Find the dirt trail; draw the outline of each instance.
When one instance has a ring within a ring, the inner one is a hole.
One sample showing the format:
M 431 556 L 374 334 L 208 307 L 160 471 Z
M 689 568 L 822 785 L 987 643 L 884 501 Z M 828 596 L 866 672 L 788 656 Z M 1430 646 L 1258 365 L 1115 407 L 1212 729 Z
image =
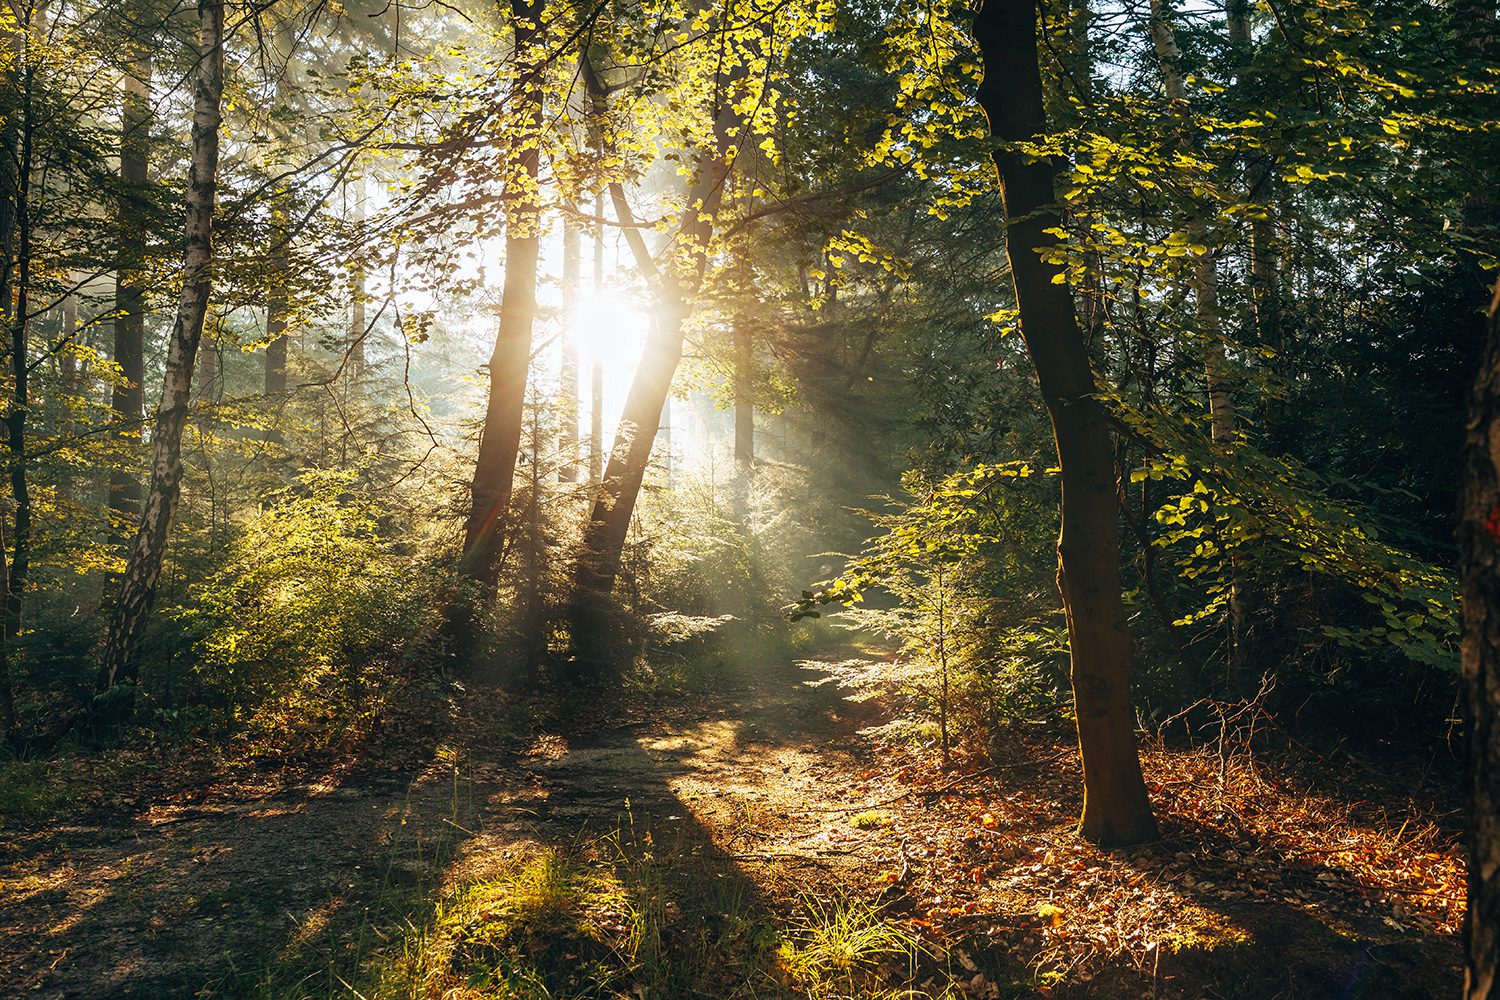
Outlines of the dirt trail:
M 901 862 L 901 842 L 889 828 L 856 831 L 847 820 L 855 807 L 886 792 L 859 779 L 867 764 L 857 731 L 871 721 L 869 709 L 846 700 L 821 665 L 813 661 L 770 668 L 736 689 L 639 706 L 579 737 L 545 736 L 523 752 L 493 750 L 480 742 L 448 752 L 414 777 L 304 785 L 254 800 L 185 807 L 153 806 L 95 823 L 54 827 L 21 843 L 0 877 L 0 997 L 245 997 L 275 964 L 320 940 L 348 937 L 377 902 L 396 888 L 430 895 L 440 879 L 479 877 L 535 845 L 564 845 L 622 828 L 638 843 L 663 845 L 662 855 L 683 866 L 673 877 L 713 880 L 774 905 L 766 896 L 876 884 L 877 873 Z

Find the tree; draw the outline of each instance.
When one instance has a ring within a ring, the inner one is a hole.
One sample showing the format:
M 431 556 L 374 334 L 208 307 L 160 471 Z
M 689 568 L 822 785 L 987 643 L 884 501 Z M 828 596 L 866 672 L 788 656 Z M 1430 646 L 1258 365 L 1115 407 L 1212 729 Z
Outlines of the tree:
M 515 478 L 516 463 L 523 430 L 525 397 L 536 311 L 536 294 L 541 221 L 538 186 L 543 108 L 542 72 L 545 62 L 540 47 L 542 0 L 511 0 L 520 125 L 513 140 L 505 194 L 506 221 L 504 280 L 498 329 L 488 366 L 489 392 L 472 482 L 460 574 L 475 586 L 477 593 L 457 598 L 449 607 L 457 656 L 467 657 L 479 611 L 493 605 Z
M 1153 841 L 1158 835 L 1139 766 L 1130 696 L 1131 642 L 1121 592 L 1114 467 L 1108 416 L 1097 396 L 1099 390 L 1061 268 L 1040 256 L 1056 244 L 1061 221 L 1054 206 L 1054 167 L 1046 158 L 1024 148 L 1045 132 L 1043 93 L 1036 48 L 1037 14 L 1035 0 L 985 0 L 972 28 L 985 71 L 978 95 L 997 144 L 993 154 L 1004 206 L 1008 256 L 1020 319 L 1019 323 L 1052 424 L 1061 477 L 1061 529 L 1058 542 L 1058 582 L 1067 618 L 1073 688 L 1085 790 L 1081 835 L 1100 845 L 1118 846 Z
M 1487 342 L 1471 398 L 1459 516 L 1459 530 L 1464 628 L 1462 650 L 1463 694 L 1468 743 L 1467 788 L 1469 804 L 1467 843 L 1469 849 L 1465 995 L 1470 1000 L 1491 1000 L 1500 995 L 1500 287 L 1498 283 L 1490 309 Z
M 195 79 L 190 163 L 188 177 L 182 286 L 168 348 L 164 387 L 152 438 L 152 478 L 138 529 L 130 549 L 104 652 L 103 686 L 136 680 L 139 648 L 158 582 L 173 516 L 179 498 L 182 473 L 182 437 L 192 396 L 192 379 L 212 289 L 213 242 L 212 235 L 219 162 L 219 135 L 224 78 L 224 0 L 199 0 L 198 58 Z
M 735 109 L 736 84 L 746 76 L 744 62 L 713 73 L 712 116 L 713 149 L 701 151 L 677 230 L 676 252 L 659 265 L 651 256 L 629 207 L 623 183 L 616 181 L 609 185 L 613 205 L 639 270 L 650 281 L 655 299 L 653 322 L 631 385 L 584 536 L 583 549 L 577 563 L 570 612 L 570 628 L 577 680 L 596 676 L 609 659 L 608 604 L 619 569 L 627 533 L 682 354 L 693 297 L 704 280 L 717 215 L 733 164 L 733 144 L 745 130 L 745 121 Z M 605 86 L 595 67 L 585 58 L 583 74 L 595 105 L 602 105 Z
M 117 424 L 116 435 L 125 441 L 138 441 L 144 416 L 145 323 L 149 277 L 146 271 L 150 211 L 148 179 L 152 116 L 150 94 L 153 65 L 148 41 L 130 37 L 125 44 L 128 57 L 121 79 L 121 129 L 119 149 L 120 193 L 118 203 L 113 359 L 120 369 L 120 380 L 113 389 L 112 406 Z M 129 526 L 140 516 L 141 482 L 137 473 L 124 468 L 112 471 L 109 486 L 109 505 L 121 542 L 128 537 Z

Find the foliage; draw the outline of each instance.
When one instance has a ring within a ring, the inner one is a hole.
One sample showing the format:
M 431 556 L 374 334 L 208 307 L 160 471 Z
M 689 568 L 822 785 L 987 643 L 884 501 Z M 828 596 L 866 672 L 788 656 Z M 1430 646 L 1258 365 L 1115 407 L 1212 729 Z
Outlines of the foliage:
M 237 715 L 262 713 L 325 724 L 349 707 L 357 717 L 373 711 L 414 652 L 409 638 L 422 632 L 421 617 L 432 613 L 428 597 L 436 582 L 431 573 L 379 534 L 382 512 L 373 497 L 360 487 L 356 472 L 314 470 L 298 475 L 292 485 L 271 494 L 262 510 L 242 523 L 218 570 L 192 589 L 173 617 L 193 637 L 198 679 Z

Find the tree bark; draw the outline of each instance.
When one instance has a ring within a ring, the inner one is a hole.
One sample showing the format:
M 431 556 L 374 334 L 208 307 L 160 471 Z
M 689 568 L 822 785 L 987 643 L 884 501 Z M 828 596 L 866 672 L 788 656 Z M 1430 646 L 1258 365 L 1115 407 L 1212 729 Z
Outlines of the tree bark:
M 112 359 L 119 368 L 121 381 L 113 388 L 111 404 L 120 442 L 139 442 L 144 421 L 144 366 L 146 295 L 149 278 L 146 273 L 146 233 L 149 227 L 148 180 L 151 116 L 149 93 L 153 62 L 145 46 L 136 46 L 122 82 L 122 127 L 120 145 L 121 194 L 118 206 L 118 237 Z M 140 515 L 141 482 L 129 463 L 110 472 L 109 509 L 121 545 L 129 538 L 130 527 Z
M 732 331 L 734 355 L 733 388 L 734 396 L 734 448 L 737 468 L 743 472 L 753 465 L 755 456 L 754 431 L 754 349 L 752 321 L 749 314 L 743 310 L 735 314 Z
M 367 357 L 365 344 L 368 334 L 368 325 L 366 311 L 366 276 L 363 261 L 355 261 L 350 277 L 350 300 L 351 304 L 348 349 L 348 366 L 351 379 L 357 380 L 364 375 Z M 362 235 L 366 216 L 366 177 L 361 173 L 353 182 L 355 186 L 354 211 L 356 223 Z
M 1131 643 L 1121 593 L 1114 470 L 1107 413 L 1096 397 L 1098 389 L 1067 284 L 1053 282 L 1062 272 L 1039 255 L 1058 241 L 1046 231 L 1062 226 L 1054 202 L 1054 167 L 1013 148 L 1044 133 L 1043 93 L 1036 48 L 1037 14 L 1035 0 L 985 0 L 973 26 L 985 72 L 978 96 L 998 145 L 994 154 L 1006 216 L 1007 249 L 1020 316 L 1020 326 L 1053 427 L 1061 474 L 1061 530 L 1058 544 L 1059 584 L 1065 607 L 1084 787 L 1080 834 L 1099 845 L 1118 846 L 1154 841 L 1158 834 L 1139 765 L 1130 695 Z
M 199 0 L 199 58 L 197 62 L 185 225 L 186 239 L 182 287 L 168 349 L 164 387 L 152 438 L 152 481 L 128 559 L 104 651 L 102 680 L 105 687 L 137 679 L 139 648 L 160 575 L 171 523 L 180 494 L 182 470 L 181 441 L 191 399 L 193 371 L 212 289 L 212 227 L 219 158 L 219 134 L 224 77 L 224 0 Z
M 1250 233 L 1250 286 L 1257 338 L 1261 344 L 1277 348 L 1281 347 L 1280 296 L 1280 265 L 1275 246 L 1275 222 L 1270 213 L 1268 186 L 1272 183 L 1271 160 L 1265 155 L 1252 160 L 1247 167 L 1245 177 L 1246 200 L 1268 206 L 1263 218 L 1252 218 Z M 1227 32 L 1231 43 L 1238 51 L 1236 82 L 1242 88 L 1246 81 L 1246 68 L 1254 45 L 1251 29 L 1249 0 L 1229 0 L 1226 7 Z
M 560 458 L 557 476 L 560 483 L 574 483 L 578 479 L 580 446 L 578 425 L 580 384 L 577 322 L 581 271 L 581 233 L 578 221 L 570 211 L 563 217 L 563 265 L 562 288 L 563 304 L 562 356 L 559 391 L 559 425 L 558 445 Z
M 273 293 L 267 306 L 266 323 L 267 345 L 265 350 L 264 391 L 267 401 L 273 404 L 286 394 L 287 388 L 288 337 L 287 332 L 286 303 L 280 295 Z M 268 436 L 276 434 L 274 429 L 267 432 Z
M 1217 263 L 1211 250 L 1196 258 L 1192 281 L 1197 327 L 1202 339 L 1206 390 L 1210 420 L 1210 440 L 1215 454 L 1223 454 L 1235 440 L 1237 421 L 1233 392 L 1227 369 L 1226 340 L 1218 308 L 1219 282 Z M 1258 686 L 1250 676 L 1244 589 L 1236 567 L 1232 567 L 1227 613 L 1229 652 L 1226 675 L 1228 691 L 1232 694 L 1253 694 Z M 1173 102 L 1186 101 L 1185 75 L 1168 0 L 1150 0 L 1150 32 L 1162 77 L 1164 94 Z M 1192 243 L 1207 243 L 1206 227 L 1196 219 L 1187 227 Z M 1185 132 L 1178 140 L 1184 151 L 1192 152 L 1192 142 Z
M 603 429 L 604 388 L 602 365 L 597 356 L 591 363 L 590 378 L 589 485 L 597 486 L 602 480 L 604 460 Z M 602 191 L 596 194 L 594 205 L 595 221 L 592 234 L 593 244 L 593 276 L 592 287 L 596 295 L 601 294 L 604 287 L 604 264 L 605 252 L 602 219 L 604 208 L 604 197 Z
M 640 363 L 634 376 L 583 541 L 583 550 L 577 563 L 570 612 L 570 628 L 574 657 L 574 680 L 596 680 L 611 659 L 609 600 L 619 569 L 629 525 L 683 349 L 689 300 L 705 274 L 715 219 L 730 171 L 729 154 L 732 138 L 744 128 L 731 99 L 724 97 L 714 111 L 715 150 L 700 158 L 675 241 L 687 258 L 685 268 L 671 261 L 660 267 L 651 259 L 631 214 L 622 184 L 609 185 L 616 214 L 641 271 L 653 281 L 658 302 Z M 583 68 L 585 83 L 596 98 L 604 92 L 602 82 L 585 58 Z M 733 82 L 729 75 L 719 81 L 721 97 Z
M 1498 283 L 1490 311 L 1487 343 L 1471 397 L 1460 502 L 1458 537 L 1460 546 L 1463 615 L 1462 680 L 1468 747 L 1467 788 L 1470 814 L 1466 830 L 1469 848 L 1465 996 L 1470 1000 L 1500 999 L 1500 287 Z
M 540 30 L 541 1 L 511 0 L 516 56 L 521 71 L 517 86 L 524 123 L 511 156 L 520 181 L 508 181 L 505 268 L 498 330 L 488 367 L 490 389 L 471 488 L 471 499 L 459 572 L 474 588 L 449 605 L 451 652 L 456 660 L 468 659 L 477 632 L 479 615 L 494 603 L 523 426 L 526 385 L 535 317 L 540 218 L 537 187 L 542 119 L 541 65 L 534 50 Z
M 25 461 L 25 431 L 28 406 L 27 318 L 31 260 L 29 211 L 31 111 L 30 73 L 26 57 L 27 38 L 23 26 L 15 25 L 6 40 L 12 62 L 4 78 L 3 104 L 0 108 L 0 319 L 4 325 L 13 383 L 10 404 L 4 421 L 9 454 L 7 464 L 15 508 L 11 558 L 4 568 L 0 632 L 0 741 L 14 746 L 17 736 L 13 689 L 13 641 L 19 633 L 20 611 L 28 571 L 31 506 Z M 0 543 L 0 564 L 6 560 Z

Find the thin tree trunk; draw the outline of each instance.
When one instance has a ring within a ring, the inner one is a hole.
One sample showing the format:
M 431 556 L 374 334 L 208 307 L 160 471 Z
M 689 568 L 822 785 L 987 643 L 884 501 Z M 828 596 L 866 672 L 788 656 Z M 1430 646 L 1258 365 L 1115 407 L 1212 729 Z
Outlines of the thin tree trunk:
M 62 349 L 58 356 L 61 392 L 65 398 L 65 414 L 59 422 L 59 435 L 66 440 L 73 435 L 76 425 L 71 415 L 73 411 L 73 400 L 79 393 L 80 375 L 77 362 L 76 344 L 78 320 L 78 296 L 71 292 L 64 297 L 61 337 Z M 70 468 L 64 467 L 59 473 L 58 495 L 65 507 L 73 501 L 74 476 Z M 69 275 L 64 279 L 71 282 L 73 276 Z
M 528 690 L 535 686 L 546 650 L 546 619 L 544 579 L 545 550 L 541 516 L 542 492 L 541 457 L 544 447 L 541 399 L 533 392 L 530 433 L 530 479 L 526 507 L 525 566 L 523 619 L 521 624 L 523 651 L 523 683 Z
M 541 1 L 511 0 L 518 65 L 523 67 L 518 85 L 525 117 L 524 134 L 512 155 L 522 178 L 507 191 L 506 258 L 499 326 L 488 368 L 490 389 L 471 489 L 471 502 L 459 572 L 476 587 L 474 593 L 461 596 L 448 607 L 454 658 L 467 659 L 477 632 L 479 613 L 493 605 L 523 426 L 526 385 L 535 317 L 540 218 L 537 187 L 543 98 L 539 80 L 540 66 L 534 49 L 540 29 Z
M 366 365 L 366 351 L 365 342 L 368 336 L 366 309 L 366 275 L 362 261 L 355 262 L 350 278 L 350 293 L 351 305 L 348 349 L 348 366 L 351 379 L 357 380 L 363 376 Z M 355 181 L 355 219 L 362 234 L 366 216 L 366 178 L 362 173 Z
M 734 354 L 733 389 L 734 393 L 734 445 L 736 465 L 742 472 L 753 466 L 755 455 L 754 430 L 754 349 L 752 318 L 744 309 L 734 316 L 732 333 Z
M 288 337 L 287 304 L 281 295 L 273 293 L 267 305 L 266 324 L 267 345 L 265 349 L 264 393 L 268 401 L 274 404 L 286 394 L 287 388 Z M 274 428 L 268 435 L 275 434 Z
M 1275 245 L 1275 221 L 1270 209 L 1271 160 L 1264 155 L 1251 160 L 1244 175 L 1247 201 L 1267 206 L 1262 217 L 1252 218 L 1250 233 L 1251 260 L 1250 285 L 1257 337 L 1261 344 L 1279 348 L 1281 344 L 1280 289 L 1280 267 Z M 1253 43 L 1250 21 L 1250 0 L 1229 0 L 1226 7 L 1227 30 L 1230 41 L 1237 51 L 1236 83 L 1242 87 L 1246 79 L 1245 67 L 1251 55 Z
M 597 486 L 602 480 L 604 458 L 603 427 L 604 387 L 602 366 L 597 356 L 591 364 L 590 379 L 589 479 L 590 485 Z M 593 249 L 593 280 L 592 285 L 595 295 L 601 295 L 604 288 L 604 268 L 605 252 L 602 221 L 604 208 L 604 194 L 602 190 L 596 193 L 594 204 Z
M 1468 1000 L 1497 1000 L 1500 996 L 1500 287 L 1498 283 L 1490 310 L 1487 344 L 1471 397 L 1460 500 L 1459 529 L 1463 613 L 1462 674 L 1468 761 L 1467 788 L 1470 814 L 1466 829 L 1469 851 L 1465 994 Z
M 148 179 L 151 115 L 149 92 L 153 66 L 148 49 L 137 45 L 122 81 L 122 128 L 120 146 L 120 173 L 122 188 L 118 209 L 118 235 L 113 346 L 113 360 L 119 368 L 121 381 L 113 388 L 111 404 L 120 442 L 138 442 L 144 422 L 144 369 L 146 297 L 148 277 L 145 272 L 149 207 Z M 119 541 L 123 545 L 140 514 L 141 483 L 130 462 L 110 472 L 109 507 Z
M 200 400 L 211 402 L 216 398 L 220 382 L 221 355 L 216 338 L 212 331 L 213 324 L 205 321 L 205 329 L 200 347 L 199 368 L 196 389 Z
M 18 744 L 17 723 L 9 651 L 0 643 L 0 747 L 15 749 Z M 0 593 L 8 592 L 8 567 L 4 545 L 3 530 L 0 530 Z
M 28 405 L 27 318 L 30 271 L 30 221 L 29 217 L 31 81 L 26 49 L 28 40 L 22 27 L 15 25 L 7 41 L 12 63 L 4 81 L 4 107 L 0 109 L 0 257 L 0 317 L 6 328 L 13 383 L 9 411 L 5 420 L 9 453 L 7 463 L 15 508 L 11 558 L 5 570 L 3 622 L 0 626 L 0 725 L 4 742 L 13 745 L 17 738 L 13 690 L 14 640 L 19 633 L 20 610 L 28 568 L 31 505 L 25 463 L 25 422 Z M 3 548 L 0 544 L 0 562 L 4 562 Z
M 619 569 L 631 519 L 683 349 L 690 298 L 705 274 L 715 219 L 731 169 L 727 157 L 733 136 L 744 128 L 729 98 L 722 99 L 714 117 L 715 151 L 699 159 L 697 179 L 691 187 L 676 241 L 688 256 L 687 268 L 655 265 L 635 224 L 621 183 L 609 185 L 616 213 L 640 269 L 656 282 L 658 305 L 639 366 L 632 382 L 576 566 L 570 618 L 576 680 L 595 680 L 610 660 L 609 601 Z M 597 101 L 603 93 L 603 84 L 585 58 L 583 65 L 584 81 Z M 732 78 L 720 79 L 721 94 L 732 86 Z M 680 274 L 690 275 L 686 287 Z
M 212 289 L 212 225 L 219 159 L 219 134 L 224 77 L 224 0 L 199 0 L 199 55 L 196 74 L 185 231 L 186 235 L 182 287 L 167 356 L 165 381 L 152 439 L 152 480 L 137 533 L 131 546 L 105 648 L 102 679 L 105 687 L 137 679 L 139 648 L 159 579 L 172 520 L 179 497 L 182 472 L 181 441 L 191 399 L 193 371 Z
M 1009 145 L 1031 140 L 1045 130 L 1042 87 L 1036 50 L 1037 18 L 1036 0 L 985 0 L 973 27 L 985 71 L 978 98 L 1001 145 L 994 154 L 1006 216 L 1007 248 L 1020 316 L 1020 325 L 1054 429 L 1062 487 L 1059 577 L 1069 636 L 1072 679 L 1084 781 L 1084 805 L 1079 829 L 1084 837 L 1097 844 L 1118 846 L 1153 841 L 1158 835 L 1139 765 L 1130 695 L 1131 642 L 1121 592 L 1114 469 L 1107 414 L 1096 396 L 1098 389 L 1067 285 L 1054 282 L 1061 269 L 1038 256 L 1058 242 L 1048 231 L 1062 226 L 1054 202 L 1054 166 L 1013 151 Z
M 1210 419 L 1210 438 L 1215 454 L 1225 454 L 1235 439 L 1237 421 L 1233 393 L 1227 371 L 1226 341 L 1218 308 L 1219 280 L 1216 260 L 1211 250 L 1197 257 L 1192 281 L 1197 328 L 1203 339 L 1205 380 Z M 1232 565 L 1228 602 L 1229 653 L 1226 677 L 1229 693 L 1252 693 L 1257 687 L 1249 675 L 1249 665 L 1245 597 L 1237 565 Z M 1173 102 L 1186 101 L 1185 75 L 1167 0 L 1150 0 L 1150 31 L 1162 76 L 1164 93 Z M 1207 243 L 1205 226 L 1196 219 L 1187 227 L 1192 244 Z M 1192 151 L 1191 139 L 1185 132 L 1178 140 L 1185 151 Z
M 14 311 L 7 316 L 10 335 L 9 347 L 13 397 L 5 420 L 10 455 L 9 470 L 13 505 L 12 548 L 7 584 L 3 631 L 7 648 L 12 649 L 21 632 L 25 592 L 29 581 L 32 505 L 26 458 L 26 438 L 30 403 L 29 380 L 29 333 L 30 285 L 32 269 L 32 227 L 30 197 L 32 177 L 32 90 L 34 70 L 26 53 L 23 57 L 19 156 L 15 192 L 15 221 L 16 239 Z
M 581 272 L 581 233 L 578 220 L 571 212 L 565 212 L 563 219 L 563 269 L 562 286 L 563 304 L 562 356 L 559 391 L 559 451 L 558 482 L 573 483 L 578 479 L 580 442 L 578 429 L 579 407 L 578 301 Z

